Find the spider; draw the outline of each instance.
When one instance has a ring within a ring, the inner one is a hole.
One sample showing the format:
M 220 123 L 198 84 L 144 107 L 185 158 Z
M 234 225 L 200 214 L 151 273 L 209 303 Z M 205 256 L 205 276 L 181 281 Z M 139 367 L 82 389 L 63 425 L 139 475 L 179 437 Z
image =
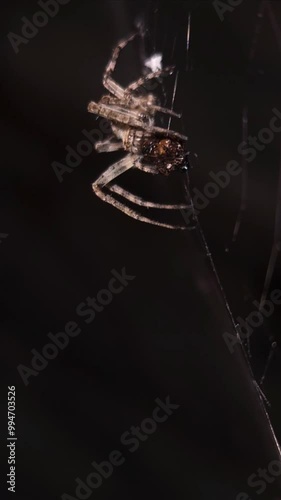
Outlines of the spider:
M 110 60 L 106 67 L 103 77 L 103 84 L 109 93 L 103 96 L 98 103 L 91 101 L 88 105 L 88 111 L 108 119 L 111 125 L 113 134 L 109 139 L 95 143 L 96 152 L 109 152 L 123 149 L 127 152 L 126 156 L 109 167 L 92 185 L 94 193 L 100 198 L 131 217 L 143 222 L 171 229 L 179 229 L 186 230 L 187 226 L 172 225 L 159 222 L 143 215 L 136 210 L 127 206 L 126 201 L 122 202 L 115 199 L 112 195 L 114 193 L 135 205 L 142 207 L 160 209 L 182 209 L 191 208 L 186 204 L 164 204 L 147 201 L 118 186 L 114 181 L 117 177 L 132 168 L 138 169 L 146 173 L 168 175 L 175 171 L 188 169 L 187 153 L 185 153 L 184 146 L 187 137 L 171 130 L 155 126 L 155 115 L 157 111 L 180 118 L 181 116 L 170 109 L 158 106 L 156 96 L 151 93 L 139 96 L 134 92 L 150 80 L 172 74 L 174 69 L 172 66 L 151 72 L 124 88 L 114 81 L 111 75 L 115 68 L 121 50 L 136 37 L 137 32 L 121 40 L 114 49 Z

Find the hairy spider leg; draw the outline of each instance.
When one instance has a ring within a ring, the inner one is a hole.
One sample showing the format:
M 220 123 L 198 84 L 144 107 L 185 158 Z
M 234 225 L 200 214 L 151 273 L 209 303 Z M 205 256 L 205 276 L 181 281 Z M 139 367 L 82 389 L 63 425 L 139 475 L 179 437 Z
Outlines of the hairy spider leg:
M 181 118 L 182 116 L 182 114 L 181 113 L 177 113 L 171 109 L 167 108 L 165 108 L 158 106 L 150 106 L 156 111 L 161 112 L 165 114 L 168 114 L 177 118 Z
M 92 185 L 93 190 L 98 197 L 104 201 L 112 205 L 116 208 L 123 212 L 130 217 L 143 222 L 158 226 L 164 227 L 170 229 L 178 229 L 185 230 L 188 229 L 184 226 L 178 226 L 162 223 L 144 216 L 140 214 L 136 211 L 128 207 L 111 196 L 103 191 L 104 188 L 117 177 L 126 171 L 134 167 L 138 160 L 138 156 L 129 154 L 125 157 L 108 168 Z
M 115 184 L 116 185 L 108 186 L 109 190 L 125 198 L 134 204 L 148 208 L 165 209 L 178 210 L 190 208 L 186 203 L 184 204 L 165 204 L 148 201 L 147 201 L 140 197 L 131 193 L 123 188 Z
M 136 81 L 131 83 L 130 85 L 125 88 L 125 95 L 127 95 L 136 90 L 152 79 L 154 79 L 158 78 L 162 76 L 167 76 L 172 74 L 175 68 L 175 66 L 170 66 L 160 70 L 148 73 L 148 74 L 141 77 Z
M 135 169 L 136 168 L 146 173 L 148 173 L 153 175 L 157 175 L 159 174 L 157 170 L 153 166 L 149 165 L 142 164 L 142 163 L 138 161 L 135 165 Z
M 136 37 L 138 33 L 134 33 L 126 38 L 120 41 L 118 45 L 113 50 L 111 59 L 106 67 L 103 78 L 103 84 L 107 90 L 111 93 L 116 97 L 121 100 L 123 99 L 125 95 L 145 84 L 149 80 L 172 74 L 174 70 L 174 66 L 171 66 L 158 71 L 152 72 L 145 76 L 139 79 L 131 84 L 125 89 L 120 85 L 115 82 L 111 77 L 111 75 L 115 68 L 120 53 L 123 48 L 131 41 Z M 158 106 L 151 106 L 151 109 L 164 113 L 180 118 L 182 116 L 176 113 L 172 110 Z
M 144 130 L 149 134 L 154 135 L 152 134 L 157 134 L 163 135 L 169 137 L 171 137 L 175 139 L 179 139 L 183 141 L 187 141 L 188 139 L 188 137 L 172 130 L 169 130 L 167 129 L 154 126 L 144 126 Z
M 167 76 L 172 74 L 174 70 L 175 66 L 170 66 L 160 70 L 156 71 L 148 74 L 140 78 L 136 81 L 130 84 L 125 90 L 124 95 L 126 96 L 140 87 L 144 85 L 150 80 L 158 78 L 162 76 Z M 156 105 L 152 105 L 148 107 L 153 110 L 167 114 L 179 118 L 181 118 L 182 115 L 175 112 L 171 109 L 165 107 L 161 107 Z
M 127 108 L 109 104 L 97 103 L 91 101 L 88 105 L 88 112 L 101 116 L 108 119 L 110 121 L 117 122 L 134 127 L 144 129 L 147 125 L 147 121 L 144 121 L 140 113 L 134 110 L 128 109 Z
M 128 104 L 128 101 L 126 97 L 123 99 L 118 99 L 109 95 L 108 95 L 101 97 L 100 103 L 108 105 L 125 107 L 129 109 L 133 109 L 130 102 Z M 175 117 L 180 118 L 181 118 L 183 114 L 177 113 L 172 109 L 167 108 L 155 105 L 149 105 L 149 110 L 165 113 Z M 143 103 L 142 98 L 137 97 L 133 95 L 132 100 L 136 105 L 145 109 L 145 105 Z
M 124 96 L 124 89 L 112 79 L 111 75 L 115 68 L 120 53 L 123 48 L 138 35 L 135 32 L 126 38 L 122 39 L 114 49 L 113 48 L 112 56 L 106 67 L 103 77 L 103 84 L 106 89 L 111 93 L 120 99 Z
M 118 99 L 109 95 L 106 95 L 101 98 L 100 102 L 104 104 L 111 105 L 119 106 L 129 108 L 131 108 L 130 103 L 128 105 L 128 101 L 127 98 L 123 99 Z M 175 117 L 180 118 L 181 118 L 183 114 L 177 113 L 172 109 L 167 108 L 155 105 L 149 105 L 149 109 L 155 111 L 165 113 Z M 131 98 L 136 104 L 143 107 L 143 102 L 140 102 L 140 98 L 135 96 Z
M 119 150 L 124 148 L 123 145 L 122 141 L 116 141 L 116 139 L 114 135 L 103 141 L 99 141 L 95 143 L 95 149 L 98 153 L 105 152 L 110 152 Z
M 163 128 L 150 125 L 142 119 L 139 113 L 133 110 L 104 104 L 91 101 L 88 105 L 88 111 L 95 114 L 102 116 L 106 118 L 110 121 L 118 122 L 136 128 L 143 130 L 147 133 L 152 135 L 155 134 L 159 134 L 164 136 L 182 140 L 187 142 L 188 138 L 187 137 L 174 131 Z

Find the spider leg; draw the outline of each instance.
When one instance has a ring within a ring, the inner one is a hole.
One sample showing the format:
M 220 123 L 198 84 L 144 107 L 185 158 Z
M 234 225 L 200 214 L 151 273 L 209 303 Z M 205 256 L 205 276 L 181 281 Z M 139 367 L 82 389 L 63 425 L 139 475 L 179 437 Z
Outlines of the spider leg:
M 126 96 L 124 92 L 124 99 L 118 99 L 109 95 L 106 95 L 101 98 L 100 103 L 110 105 L 112 106 L 130 107 L 130 105 L 128 106 L 128 101 Z M 149 105 L 149 110 L 160 112 L 179 118 L 181 118 L 181 114 L 177 113 L 172 109 L 155 105 Z M 131 100 L 138 105 L 139 101 L 139 97 L 131 96 Z
M 96 103 L 92 100 L 88 105 L 88 112 L 101 116 L 108 119 L 110 121 L 117 122 L 137 128 L 145 130 L 147 126 L 147 122 L 143 118 L 139 112 L 123 107 L 100 103 Z
M 147 133 L 152 134 L 159 134 L 174 138 L 175 139 L 180 139 L 184 141 L 188 141 L 188 137 L 181 134 L 177 132 L 163 128 L 154 126 L 144 126 L 144 129 Z
M 162 76 L 167 76 L 172 74 L 174 70 L 175 66 L 170 66 L 160 70 L 148 73 L 148 74 L 131 83 L 125 90 L 125 95 L 129 94 L 133 91 L 137 90 L 138 88 L 142 86 L 150 80 L 158 78 Z
M 171 109 L 167 108 L 165 108 L 158 106 L 150 106 L 150 108 L 156 111 L 161 112 L 165 114 L 168 114 L 175 117 L 180 118 L 182 117 L 182 114 L 177 113 Z
M 140 214 L 136 211 L 128 207 L 124 204 L 113 198 L 110 194 L 106 194 L 103 190 L 110 182 L 123 173 L 131 168 L 135 167 L 135 163 L 139 160 L 137 155 L 128 155 L 122 159 L 111 166 L 94 182 L 92 186 L 95 193 L 99 198 L 108 203 L 112 205 L 116 208 L 123 212 L 127 215 L 135 219 L 140 221 L 158 226 L 164 227 L 170 229 L 181 229 L 183 230 L 188 229 L 184 226 L 176 226 L 158 222 L 158 221 L 151 219 Z
M 136 37 L 137 33 L 135 33 L 120 41 L 117 46 L 113 49 L 112 56 L 106 67 L 103 77 L 103 84 L 106 89 L 111 93 L 120 99 L 124 96 L 124 89 L 112 79 L 111 75 L 115 68 L 120 53 L 123 48 L 132 40 Z
M 136 32 L 131 34 L 127 37 L 119 41 L 119 42 L 115 48 L 113 49 L 112 56 L 107 66 L 106 67 L 104 75 L 106 77 L 111 75 L 115 68 L 120 53 L 122 49 L 126 47 L 126 45 L 136 37 L 138 33 L 137 34 Z
M 192 208 L 186 204 L 166 204 L 158 203 L 147 201 L 140 197 L 133 194 L 121 187 L 116 184 L 107 187 L 110 191 L 115 193 L 119 195 L 133 203 L 137 205 L 142 206 L 149 208 L 165 209 L 184 210 L 182 209 Z
M 101 189 L 103 188 L 113 180 L 128 170 L 134 167 L 138 159 L 137 155 L 128 154 L 120 160 L 108 167 L 106 171 L 102 173 L 98 179 L 92 184 L 94 192 L 96 188 Z
M 96 103 L 92 100 L 88 105 L 88 112 L 107 118 L 109 121 L 118 122 L 132 127 L 141 129 L 150 134 L 159 134 L 181 140 L 186 141 L 188 138 L 185 136 L 174 131 L 163 128 L 152 126 L 154 125 L 148 125 L 147 121 L 145 121 L 143 116 L 138 112 L 131 109 L 128 109 L 117 106 L 106 104 L 100 103 Z
M 116 99 L 116 97 L 113 97 L 109 95 L 105 95 L 107 96 L 103 96 L 100 100 L 100 103 L 113 106 L 130 108 L 130 105 L 128 106 L 127 98 L 123 99 Z M 176 113 L 173 109 L 162 107 L 155 105 L 149 105 L 149 109 L 164 113 L 169 114 L 178 118 L 182 118 L 182 114 L 180 114 Z M 132 101 L 138 103 L 139 99 L 138 97 L 132 97 Z
M 103 152 L 110 152 L 119 150 L 124 148 L 123 145 L 122 141 L 116 141 L 114 136 L 109 137 L 111 138 L 106 139 L 103 141 L 99 141 L 95 143 L 95 150 L 100 153 Z
M 138 161 L 135 165 L 135 169 L 136 168 L 146 173 L 148 173 L 154 175 L 158 175 L 158 171 L 154 167 L 150 165 L 146 165 L 139 162 Z

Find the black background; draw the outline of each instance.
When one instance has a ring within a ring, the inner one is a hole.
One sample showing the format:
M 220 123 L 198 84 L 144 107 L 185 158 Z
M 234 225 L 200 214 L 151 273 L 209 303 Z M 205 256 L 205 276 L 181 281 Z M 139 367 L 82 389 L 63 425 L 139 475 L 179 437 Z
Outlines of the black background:
M 75 477 L 83 479 L 92 471 L 91 461 L 105 461 L 112 450 L 120 448 L 127 460 L 89 498 L 148 498 L 235 499 L 242 490 L 252 498 L 274 499 L 280 490 L 280 476 L 260 497 L 246 484 L 249 476 L 280 457 L 244 357 L 238 347 L 231 355 L 222 337 L 224 331 L 234 332 L 224 302 L 197 231 L 181 233 L 146 225 L 129 218 L 92 195 L 91 184 L 101 172 L 124 153 L 90 154 L 70 173 L 65 173 L 60 184 L 51 165 L 55 161 L 65 163 L 66 145 L 75 148 L 84 137 L 81 131 L 99 127 L 94 115 L 87 114 L 87 103 L 103 96 L 102 73 L 116 42 L 133 30 L 136 20 L 145 19 L 148 29 L 146 50 L 163 51 L 165 64 L 174 63 L 181 70 L 175 108 L 183 112 L 183 121 L 172 125 L 187 132 L 190 150 L 198 155 L 198 165 L 191 170 L 191 184 L 202 190 L 209 179 L 209 172 L 222 170 L 230 159 L 242 160 L 236 149 L 241 140 L 241 116 L 245 98 L 249 105 L 249 130 L 254 135 L 269 124 L 273 107 L 280 108 L 280 51 L 269 21 L 266 17 L 257 47 L 253 76 L 245 81 L 249 49 L 255 28 L 258 2 L 246 0 L 220 20 L 211 2 L 144 2 L 71 0 L 37 35 L 15 53 L 6 35 L 10 32 L 21 34 L 23 15 L 30 19 L 38 10 L 37 2 L 12 1 L 3 8 L 2 65 L 1 88 L 3 97 L 1 125 L 2 149 L 1 174 L 1 232 L 10 235 L 0 244 L 1 276 L 1 305 L 3 390 L 1 399 L 4 459 L 4 491 L 6 471 L 6 386 L 15 384 L 17 399 L 17 499 L 60 498 L 65 492 L 75 497 Z M 226 254 L 239 204 L 241 181 L 240 175 L 203 211 L 200 219 L 234 316 L 246 317 L 253 308 L 252 301 L 260 297 L 272 243 L 278 184 L 280 140 L 280 135 L 249 166 L 249 203 L 237 243 Z M 40 352 L 48 341 L 47 334 L 62 331 L 68 321 L 77 321 L 83 330 L 37 377 L 31 376 L 26 387 L 17 370 L 19 364 L 31 367 L 32 348 Z M 157 398 L 167 398 L 181 407 L 133 454 L 119 444 L 121 434 L 151 415 Z M 108 286 L 112 268 L 120 272 L 123 267 L 136 278 L 88 326 L 76 313 L 77 305 Z M 161 178 L 129 172 L 123 182 L 133 191 L 149 199 L 171 202 L 183 199 L 183 177 Z M 253 335 L 251 364 L 257 381 L 261 377 L 270 348 L 268 334 L 280 339 L 280 309 Z M 280 349 L 278 344 L 263 389 L 272 406 L 268 409 L 277 438 L 281 438 L 280 371 Z M 136 41 L 121 55 L 115 78 L 124 85 L 141 75 L 140 45 Z M 189 9 L 192 13 L 191 70 L 186 72 L 185 36 Z M 280 287 L 280 264 L 275 271 L 272 289 Z M 278 26 L 281 21 L 281 8 L 277 2 L 272 2 Z M 167 96 L 171 100 L 173 77 L 165 85 Z M 159 220 L 169 220 L 170 214 L 159 213 Z

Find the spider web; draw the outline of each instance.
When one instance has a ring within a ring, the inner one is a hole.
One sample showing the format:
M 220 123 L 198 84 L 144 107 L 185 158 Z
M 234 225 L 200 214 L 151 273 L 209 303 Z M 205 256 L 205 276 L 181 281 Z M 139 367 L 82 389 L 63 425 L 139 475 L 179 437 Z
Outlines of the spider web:
M 259 44 L 264 23 L 267 19 L 269 22 L 280 52 L 281 52 L 281 31 L 275 16 L 271 2 L 261 0 L 257 3 L 256 14 L 256 19 L 248 54 L 248 65 L 246 79 L 251 79 L 257 70 L 255 67 L 255 61 L 257 53 L 259 49 Z M 278 257 L 280 251 L 281 237 L 281 220 L 280 216 L 281 206 L 281 162 L 280 164 L 279 183 L 276 207 L 276 214 L 272 248 L 268 264 L 262 292 L 260 300 L 260 309 L 264 305 L 268 295 Z M 248 164 L 244 155 L 241 162 L 242 170 L 242 176 L 240 205 L 234 227 L 232 238 L 232 245 L 236 243 L 247 207 L 249 191 L 248 172 Z M 246 142 L 249 135 L 249 95 L 246 95 L 243 108 L 241 128 L 242 132 L 242 141 Z M 277 345 L 274 335 L 270 333 L 269 338 L 271 345 L 270 350 L 261 379 L 261 384 L 263 384 Z M 247 340 L 247 349 L 249 358 L 251 358 L 250 337 Z
M 255 61 L 261 39 L 261 35 L 264 23 L 268 22 L 272 31 L 280 54 L 281 52 L 281 31 L 274 10 L 272 3 L 265 0 L 260 0 L 254 10 L 255 19 L 253 32 L 250 40 L 247 67 L 245 78 L 246 81 L 252 78 L 257 70 L 255 67 Z M 267 299 L 281 247 L 281 156 L 280 152 L 280 165 L 276 204 L 274 232 L 273 237 L 273 241 L 262 292 L 260 300 L 260 309 Z M 244 155 L 241 161 L 242 171 L 242 175 L 240 205 L 234 226 L 231 245 L 233 245 L 239 237 L 240 230 L 247 207 L 249 190 L 248 179 L 248 165 Z M 202 228 L 193 208 L 193 218 L 200 235 L 201 240 L 207 255 L 211 262 L 212 269 L 216 276 L 220 288 L 225 300 L 226 307 L 233 320 L 233 316 L 223 288 L 220 281 Z M 186 29 L 186 71 L 192 71 L 191 30 L 191 16 L 194 11 L 194 4 L 197 8 L 201 2 L 197 3 L 191 4 L 187 14 Z M 246 141 L 249 134 L 249 95 L 245 95 L 245 99 L 241 119 L 241 137 L 242 141 Z M 268 334 L 270 345 L 270 351 L 266 360 L 264 370 L 259 383 L 263 384 L 274 355 L 277 345 L 276 339 L 271 330 Z M 252 357 L 250 336 L 245 340 L 246 348 L 245 353 L 250 363 Z M 176 73 L 171 105 L 172 109 L 174 105 L 178 82 L 179 72 Z M 189 173 L 187 173 L 187 177 L 185 185 L 188 198 L 192 204 L 192 200 L 189 194 L 189 188 L 190 184 Z M 172 57 L 174 53 L 177 40 L 176 36 L 173 44 Z M 237 324 L 233 321 L 238 336 Z M 170 128 L 171 122 L 171 116 L 167 127 Z M 182 129 L 185 134 L 184 126 L 182 121 Z M 230 248 L 226 248 L 227 253 Z M 243 342 L 240 338 L 242 346 Z
M 273 37 L 275 43 L 280 55 L 281 51 L 281 30 L 277 20 L 273 2 L 260 0 L 255 7 L 254 11 L 255 19 L 251 37 L 247 59 L 248 63 L 247 71 L 245 77 L 249 87 L 251 79 L 255 78 L 265 72 L 258 66 L 257 57 L 261 48 L 263 30 L 266 24 Z M 260 312 L 268 297 L 281 246 L 281 219 L 280 215 L 281 209 L 281 162 L 280 162 L 276 202 L 275 217 L 272 246 L 268 262 L 262 291 L 260 299 Z M 242 171 L 242 175 L 240 205 L 235 223 L 231 242 L 232 246 L 237 242 L 243 222 L 248 205 L 249 191 L 250 193 L 248 166 L 245 156 L 241 160 Z M 244 100 L 241 126 L 242 134 L 242 141 L 246 143 L 249 136 L 249 118 L 252 110 L 249 106 L 250 94 L 250 90 L 247 90 Z M 276 339 L 272 330 L 267 332 L 270 344 L 270 349 L 260 383 L 263 384 L 277 347 Z M 247 340 L 247 350 L 250 359 L 251 355 L 250 337 Z
M 196 232 L 209 262 L 222 296 L 229 315 L 236 333 L 240 340 L 243 349 L 243 343 L 240 337 L 237 324 L 235 321 L 223 287 L 218 274 L 211 252 L 210 252 L 204 232 L 194 208 L 193 200 L 190 194 L 190 189 L 191 183 L 189 170 L 185 175 L 184 186 L 185 194 L 187 203 L 192 205 L 192 216 L 194 224 L 191 230 Z M 149 31 L 148 26 L 148 20 L 152 14 L 154 28 L 153 33 L 153 40 L 152 44 L 153 50 L 151 60 L 155 54 L 159 54 L 156 50 L 155 38 L 158 25 L 159 2 L 150 2 L 149 7 L 143 15 L 136 20 L 136 25 L 142 34 L 141 55 L 141 61 L 147 60 L 145 45 L 145 39 L 146 31 Z M 185 47 L 185 69 L 187 72 L 192 71 L 191 41 L 192 25 L 192 12 L 203 2 L 191 2 L 190 7 L 187 12 L 186 20 Z M 161 85 L 162 91 L 165 97 L 164 105 L 167 105 L 174 110 L 174 108 L 179 80 L 179 71 L 177 70 L 175 74 L 171 99 L 169 99 L 162 82 Z M 178 35 L 176 35 L 172 45 L 171 60 L 172 62 L 178 41 Z M 181 121 L 182 134 L 188 135 L 185 129 L 184 121 L 182 116 Z M 172 117 L 170 116 L 168 120 L 167 129 L 171 128 Z M 164 47 L 166 38 L 164 35 L 163 45 Z M 182 211 L 183 218 L 185 216 Z M 245 359 L 247 359 L 246 352 Z M 249 363 L 250 371 L 251 367 Z
M 265 407 L 270 405 L 261 387 L 264 381 L 277 344 L 270 333 L 271 347 L 259 385 L 256 379 L 252 368 L 251 359 L 252 355 L 249 336 L 244 347 L 239 331 L 239 326 L 235 320 L 224 289 L 211 254 L 204 231 L 194 208 L 191 192 L 191 185 L 190 172 L 186 172 L 184 182 L 186 201 L 192 205 L 193 223 L 192 231 L 200 243 L 212 274 L 232 324 L 235 334 L 239 340 L 244 359 L 248 367 L 249 374 L 264 410 L 273 439 L 280 455 L 281 451 L 268 414 Z M 141 60 L 144 61 L 147 57 L 147 32 L 152 33 L 149 42 L 150 55 L 159 54 L 156 41 L 158 34 L 160 3 L 152 1 L 141 17 L 137 19 L 136 25 L 142 30 Z M 281 32 L 275 18 L 270 2 L 261 0 L 257 6 L 256 19 L 254 26 L 248 58 L 248 77 L 251 73 L 264 18 L 266 11 L 281 53 Z M 186 9 L 186 25 L 184 34 L 176 34 L 169 48 L 170 57 L 172 64 L 179 43 L 182 49 L 185 42 L 185 66 L 184 71 L 192 72 L 192 64 L 193 16 L 195 10 L 205 2 L 189 2 Z M 268 293 L 277 258 L 281 247 L 281 195 L 279 194 L 277 202 L 274 236 L 274 241 L 266 275 L 264 287 L 261 299 L 261 306 Z M 232 236 L 232 245 L 237 241 L 247 206 L 248 189 L 248 174 L 247 163 L 243 157 L 242 166 L 242 179 L 240 204 Z M 176 71 L 172 92 L 168 95 L 162 84 L 165 105 L 174 109 L 180 77 L 180 72 Z M 245 98 L 241 120 L 242 141 L 248 137 L 249 106 Z M 162 53 L 164 57 L 167 38 L 167 35 L 163 35 L 162 44 L 163 49 Z M 181 119 L 182 132 L 187 135 L 183 119 Z M 280 166 L 279 193 L 281 193 L 281 168 Z M 168 121 L 167 128 L 171 127 L 172 116 Z

